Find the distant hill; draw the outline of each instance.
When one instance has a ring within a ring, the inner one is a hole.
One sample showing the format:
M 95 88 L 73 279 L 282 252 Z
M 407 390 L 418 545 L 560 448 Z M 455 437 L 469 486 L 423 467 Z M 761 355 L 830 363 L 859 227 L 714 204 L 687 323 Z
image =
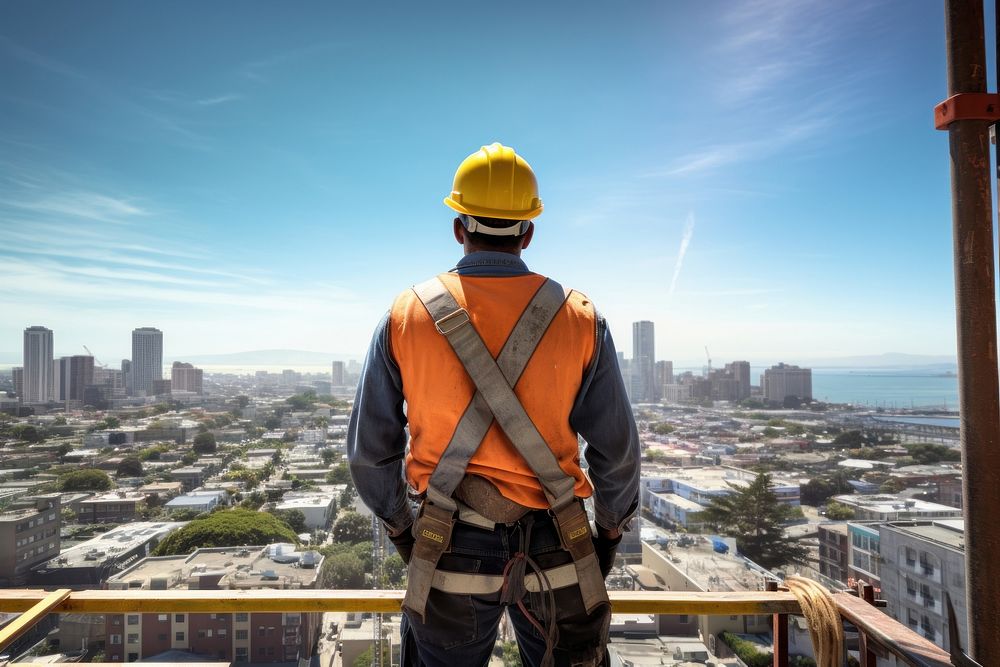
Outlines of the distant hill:
M 955 355 L 920 355 L 890 352 L 877 355 L 863 355 L 847 357 L 833 357 L 808 359 L 797 363 L 800 365 L 823 368 L 832 367 L 892 368 L 939 367 L 957 367 L 957 359 Z
M 182 361 L 199 365 L 284 365 L 293 366 L 326 365 L 333 361 L 347 361 L 353 359 L 359 360 L 363 358 L 362 354 L 337 353 L 282 349 L 270 349 L 268 350 L 257 350 L 223 354 L 211 354 L 180 356 L 165 359 L 166 365 L 175 361 Z

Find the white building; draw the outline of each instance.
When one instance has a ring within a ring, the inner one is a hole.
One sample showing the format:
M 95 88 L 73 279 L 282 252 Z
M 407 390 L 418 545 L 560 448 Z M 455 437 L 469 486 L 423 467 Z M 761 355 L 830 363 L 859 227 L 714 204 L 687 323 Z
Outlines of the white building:
M 896 496 L 884 494 L 875 495 L 836 495 L 833 500 L 850 508 L 854 511 L 854 521 L 893 521 L 913 519 L 956 518 L 962 516 L 962 510 L 957 508 L 921 500 L 909 499 L 901 499 Z
M 143 327 L 132 330 L 132 347 L 131 370 L 132 381 L 131 388 L 132 394 L 137 396 L 152 395 L 154 391 L 153 381 L 162 380 L 163 339 L 161 330 L 149 327 Z
M 285 494 L 281 502 L 276 505 L 276 510 L 297 510 L 303 513 L 306 527 L 310 529 L 327 529 L 335 515 L 336 503 L 336 496 L 332 493 L 298 493 L 290 492 Z
M 32 326 L 24 329 L 23 352 L 23 394 L 22 403 L 45 403 L 55 399 L 53 348 L 53 331 L 43 326 Z
M 797 366 L 780 363 L 765 370 L 762 379 L 762 392 L 766 400 L 782 403 L 786 397 L 796 397 L 800 399 L 811 400 L 813 396 L 812 389 L 812 370 L 808 368 L 801 368 Z

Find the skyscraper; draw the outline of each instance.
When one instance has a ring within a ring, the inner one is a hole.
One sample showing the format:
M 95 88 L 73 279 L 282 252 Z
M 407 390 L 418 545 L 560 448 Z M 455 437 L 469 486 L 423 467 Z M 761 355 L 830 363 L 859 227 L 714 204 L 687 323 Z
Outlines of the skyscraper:
M 163 340 L 161 331 L 155 328 L 145 327 L 132 330 L 132 357 L 131 361 L 132 391 L 135 396 L 153 395 L 153 382 L 162 379 Z
M 633 322 L 632 401 L 636 403 L 656 401 L 659 397 L 654 382 L 655 374 L 654 323 L 650 321 Z
M 83 401 L 85 387 L 94 384 L 94 356 L 76 355 L 68 357 L 62 357 L 60 365 L 61 379 L 59 384 L 60 388 L 60 400 L 71 401 Z
M 802 400 L 812 400 L 812 384 L 811 369 L 780 363 L 764 371 L 762 391 L 765 399 L 772 402 L 783 403 L 786 398 L 794 398 Z
M 185 391 L 199 394 L 203 394 L 203 370 L 195 367 L 191 364 L 174 361 L 171 370 L 171 391 Z
M 344 378 L 345 372 L 345 366 L 343 361 L 333 361 L 331 369 L 331 384 L 334 386 L 343 386 L 345 383 Z
M 131 359 L 122 359 L 121 364 L 121 371 L 123 379 L 125 392 L 125 396 L 133 396 L 134 394 L 133 388 L 132 367 Z
M 751 392 L 750 365 L 749 361 L 735 361 L 725 365 L 725 369 L 732 377 L 736 381 L 737 393 L 735 400 L 743 400 L 749 397 Z
M 24 330 L 23 359 L 23 374 L 24 396 L 21 403 L 44 403 L 54 399 L 53 331 L 43 326 L 32 326 Z

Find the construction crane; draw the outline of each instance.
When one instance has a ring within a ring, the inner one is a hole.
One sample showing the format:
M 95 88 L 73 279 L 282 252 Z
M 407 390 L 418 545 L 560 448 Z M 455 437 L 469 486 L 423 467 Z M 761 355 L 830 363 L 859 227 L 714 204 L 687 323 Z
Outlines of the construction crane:
M 707 361 L 707 367 L 706 376 L 711 373 L 712 367 L 712 361 L 707 344 L 704 347 L 706 353 Z
M 98 366 L 103 367 L 101 368 L 106 368 L 106 365 L 100 362 L 88 347 L 84 343 L 83 348 L 87 351 L 88 355 L 94 358 L 94 363 Z
M 380 520 L 372 513 L 372 532 L 373 536 L 372 553 L 372 589 L 379 590 L 382 586 L 384 568 L 385 548 L 385 531 Z M 373 636 L 372 667 L 391 667 L 383 663 L 383 638 L 382 613 L 376 612 L 373 615 Z

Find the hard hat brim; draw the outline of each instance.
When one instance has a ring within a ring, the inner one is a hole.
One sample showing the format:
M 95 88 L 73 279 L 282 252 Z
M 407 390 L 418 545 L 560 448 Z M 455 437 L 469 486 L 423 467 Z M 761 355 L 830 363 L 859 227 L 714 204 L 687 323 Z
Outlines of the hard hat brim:
M 541 213 L 544 207 L 541 204 L 537 207 L 520 211 L 513 211 L 502 209 L 493 209 L 474 206 L 470 207 L 462 204 L 450 197 L 446 197 L 443 201 L 444 204 L 459 213 L 480 217 L 497 218 L 513 220 L 527 220 L 532 219 Z

